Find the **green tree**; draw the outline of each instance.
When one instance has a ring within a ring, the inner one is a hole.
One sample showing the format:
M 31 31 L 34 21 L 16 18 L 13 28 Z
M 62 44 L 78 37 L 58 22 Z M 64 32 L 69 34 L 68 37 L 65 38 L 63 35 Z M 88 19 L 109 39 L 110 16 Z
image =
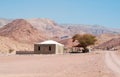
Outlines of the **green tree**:
M 94 45 L 97 40 L 96 41 L 96 37 L 90 34 L 86 34 L 82 35 L 77 34 L 72 37 L 74 43 L 75 40 L 77 40 L 79 44 L 78 43 L 77 47 L 83 47 L 83 53 L 88 52 L 90 51 L 88 50 L 87 46 Z

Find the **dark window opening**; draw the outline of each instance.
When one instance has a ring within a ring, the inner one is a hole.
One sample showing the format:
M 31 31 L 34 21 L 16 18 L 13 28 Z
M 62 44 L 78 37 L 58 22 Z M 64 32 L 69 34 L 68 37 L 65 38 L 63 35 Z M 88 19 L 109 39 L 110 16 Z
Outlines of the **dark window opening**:
M 51 51 L 51 46 L 49 46 L 49 51 Z
M 39 52 L 40 50 L 40 45 L 38 48 Z

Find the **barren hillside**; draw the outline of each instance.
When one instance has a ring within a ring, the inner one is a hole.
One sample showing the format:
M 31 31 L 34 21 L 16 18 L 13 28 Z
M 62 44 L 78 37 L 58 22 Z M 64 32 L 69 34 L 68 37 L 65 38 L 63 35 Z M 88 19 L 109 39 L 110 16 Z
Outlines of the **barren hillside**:
M 77 24 L 65 24 L 61 25 L 61 26 L 66 29 L 70 32 L 71 32 L 71 34 L 83 33 L 81 34 L 87 33 L 96 35 L 107 34 L 120 34 L 120 33 L 119 29 L 108 28 L 103 26 L 97 25 L 91 25 Z
M 71 47 L 73 43 L 72 44 L 71 37 L 75 34 L 83 34 L 88 33 L 92 34 L 97 35 L 98 41 L 96 45 L 100 45 L 107 41 L 112 39 L 114 38 L 118 38 L 120 33 L 119 29 L 113 29 L 100 26 L 96 25 L 78 25 L 72 24 L 60 25 L 58 24 L 54 21 L 50 19 L 40 18 L 35 18 L 33 19 L 18 19 L 11 21 L 13 20 L 8 20 L 0 19 L 0 24 L 2 27 L 0 29 L 0 37 L 1 41 L 0 46 L 0 50 L 7 51 L 10 49 L 19 50 L 29 50 L 33 49 L 33 45 L 34 43 L 43 41 L 49 39 L 55 40 L 60 42 L 64 44 L 66 48 L 67 47 Z
M 19 50 L 24 51 L 28 51 L 33 50 L 33 45 L 31 44 L 21 43 L 7 37 L 1 36 L 0 37 L 0 53 L 6 53 L 10 51 L 10 50 L 17 51 L 21 51 Z
M 114 38 L 112 39 L 107 41 L 97 46 L 96 47 L 96 48 L 103 49 L 107 49 L 107 50 L 118 47 L 119 45 L 120 47 L 120 38 Z
M 11 19 L 0 18 L 0 27 L 1 27 L 11 22 L 13 20 Z
M 42 18 L 38 18 L 34 19 L 26 19 L 33 27 L 37 29 L 43 33 L 44 33 L 44 34 L 47 38 L 48 36 L 50 40 L 52 37 L 58 37 L 59 38 L 63 36 L 68 35 L 68 33 L 65 29 L 60 26 L 55 22 L 53 20 Z
M 39 31 L 36 29 L 29 23 L 25 20 L 23 19 L 19 19 L 15 20 L 12 22 L 6 25 L 1 28 L 0 29 L 0 34 L 1 36 L 5 36 L 13 39 L 20 42 L 27 43 L 32 43 L 41 41 L 45 40 L 45 38 L 44 34 Z
M 0 40 L 1 38 L 0 42 L 1 40 L 0 45 L 0 51 L 3 52 L 1 51 L 5 52 L 3 51 L 7 52 L 11 49 L 16 51 L 19 50 L 17 51 L 22 50 L 26 50 L 30 51 L 33 50 L 33 44 L 39 42 L 43 41 L 47 39 L 53 39 L 58 41 L 60 40 L 60 36 L 61 38 L 64 34 L 64 30 L 60 27 L 54 22 L 52 20 L 46 19 L 33 19 L 27 20 L 21 19 L 17 19 L 13 21 L 12 22 L 7 24 L 4 26 L 0 28 Z
M 97 44 L 101 44 L 114 38 L 119 38 L 120 36 L 119 34 L 102 34 L 98 36 L 97 37 Z

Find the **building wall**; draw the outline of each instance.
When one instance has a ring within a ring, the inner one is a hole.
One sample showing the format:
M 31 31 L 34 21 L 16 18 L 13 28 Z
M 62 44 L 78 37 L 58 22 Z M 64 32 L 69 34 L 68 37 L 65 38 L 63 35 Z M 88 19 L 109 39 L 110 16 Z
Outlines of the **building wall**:
M 56 45 L 56 54 L 63 54 L 64 52 L 64 46 Z
M 34 47 L 34 53 L 39 54 L 55 54 L 56 50 L 56 45 L 54 44 L 35 44 Z

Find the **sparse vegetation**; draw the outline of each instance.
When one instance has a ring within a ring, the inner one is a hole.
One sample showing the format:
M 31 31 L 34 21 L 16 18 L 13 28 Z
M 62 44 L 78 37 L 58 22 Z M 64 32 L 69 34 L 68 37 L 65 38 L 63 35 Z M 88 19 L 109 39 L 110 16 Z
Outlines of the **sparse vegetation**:
M 90 34 L 86 34 L 82 35 L 77 34 L 72 37 L 74 43 L 76 40 L 77 40 L 79 44 L 78 43 L 77 47 L 83 47 L 82 53 L 83 52 L 84 53 L 89 52 L 89 49 L 87 47 L 91 45 L 94 45 L 97 40 L 96 37 Z
M 12 53 L 14 50 L 15 49 L 9 49 L 9 53 Z

